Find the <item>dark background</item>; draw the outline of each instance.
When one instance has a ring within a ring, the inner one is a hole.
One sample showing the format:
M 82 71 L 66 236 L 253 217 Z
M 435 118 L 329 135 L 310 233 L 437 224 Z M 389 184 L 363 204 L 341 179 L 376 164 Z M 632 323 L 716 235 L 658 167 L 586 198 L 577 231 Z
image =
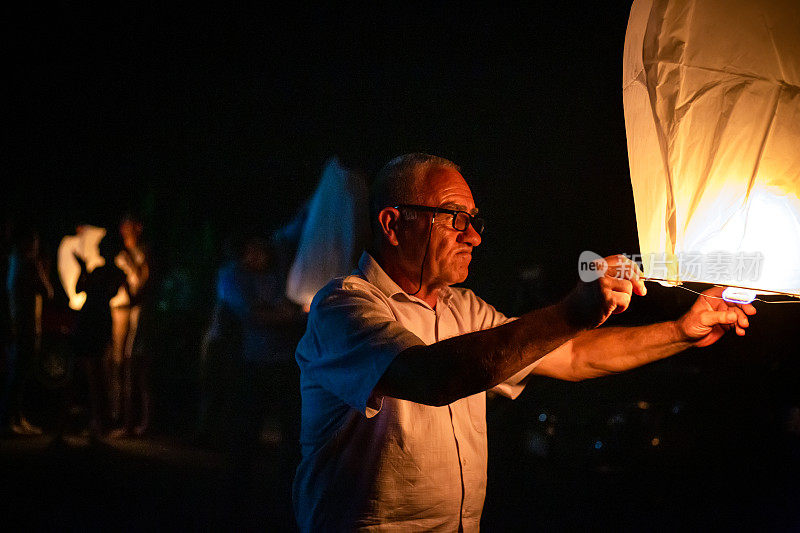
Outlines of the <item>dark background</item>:
M 519 313 L 556 299 L 574 284 L 577 255 L 586 248 L 602 255 L 639 252 L 629 177 L 621 94 L 622 50 L 629 6 L 628 2 L 533 4 L 517 7 L 405 4 L 396 6 L 266 7 L 131 4 L 125 7 L 63 2 L 14 7 L 4 18 L 6 111 L 3 209 L 41 227 L 49 255 L 79 219 L 113 228 L 124 210 L 142 212 L 165 282 L 160 309 L 171 328 L 161 341 L 161 429 L 190 426 L 197 343 L 212 303 L 212 283 L 225 235 L 247 228 L 269 233 L 288 222 L 314 190 L 325 160 L 333 154 L 358 160 L 370 172 L 397 154 L 424 150 L 460 163 L 488 225 L 466 284 L 506 313 Z M 536 378 L 517 402 L 490 401 L 490 466 L 484 530 L 608 527 L 654 530 L 681 526 L 787 530 L 797 526 L 800 501 L 798 430 L 791 420 L 798 404 L 797 305 L 760 305 L 751 333 L 619 376 L 574 385 Z M 651 286 L 649 295 L 611 323 L 638 324 L 678 317 L 695 298 L 686 291 Z
M 396 8 L 325 8 L 83 7 L 77 2 L 25 8 L 8 19 L 7 145 L 10 155 L 6 171 L 12 189 L 4 200 L 45 224 L 54 239 L 71 230 L 76 218 L 114 225 L 122 210 L 145 209 L 155 225 L 151 230 L 171 246 L 209 224 L 217 232 L 247 224 L 270 230 L 286 222 L 312 193 L 325 159 L 334 154 L 357 159 L 370 172 L 397 154 L 417 150 L 442 155 L 460 163 L 491 226 L 474 269 L 474 280 L 499 297 L 511 271 L 534 262 L 571 271 L 579 250 L 636 252 L 636 236 L 621 107 L 621 57 L 628 7 L 624 2 L 590 10 L 575 6 L 511 8 L 408 5 Z

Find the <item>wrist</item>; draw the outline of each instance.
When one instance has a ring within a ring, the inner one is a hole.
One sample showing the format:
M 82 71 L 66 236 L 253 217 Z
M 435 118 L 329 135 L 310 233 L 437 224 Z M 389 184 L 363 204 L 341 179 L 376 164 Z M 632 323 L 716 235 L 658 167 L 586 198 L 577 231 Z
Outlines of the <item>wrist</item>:
M 592 313 L 589 305 L 573 292 L 560 303 L 556 306 L 557 312 L 570 329 L 581 330 L 588 330 L 593 328 L 599 323 L 599 319 L 594 315 L 597 313 Z
M 561 313 L 565 321 L 570 327 L 581 330 L 588 330 L 594 328 L 602 322 L 603 316 L 601 303 L 595 291 L 588 287 L 583 286 L 580 283 L 559 305 Z
M 697 339 L 696 339 L 689 334 L 685 327 L 683 317 L 667 323 L 671 330 L 671 337 L 676 344 L 686 344 L 687 347 L 693 345 Z

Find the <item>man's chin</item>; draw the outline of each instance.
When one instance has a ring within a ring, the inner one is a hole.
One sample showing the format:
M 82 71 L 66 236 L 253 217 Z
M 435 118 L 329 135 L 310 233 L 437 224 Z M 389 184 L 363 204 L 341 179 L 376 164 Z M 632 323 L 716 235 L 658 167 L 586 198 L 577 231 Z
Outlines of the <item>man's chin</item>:
M 459 280 L 453 283 L 460 283 L 466 280 L 468 276 L 469 272 L 469 265 L 471 261 L 472 255 L 470 254 L 459 254 L 459 260 L 460 258 L 459 266 L 454 273 L 456 278 Z
M 468 268 L 464 268 L 463 270 L 461 269 L 454 273 L 453 280 L 451 284 L 455 284 L 464 282 L 467 279 L 468 275 Z

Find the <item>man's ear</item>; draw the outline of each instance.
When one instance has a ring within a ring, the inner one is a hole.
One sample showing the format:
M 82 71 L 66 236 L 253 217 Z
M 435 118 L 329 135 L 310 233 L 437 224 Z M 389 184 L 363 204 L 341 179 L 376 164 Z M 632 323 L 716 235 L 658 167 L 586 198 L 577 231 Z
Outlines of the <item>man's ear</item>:
M 398 231 L 398 225 L 400 218 L 400 213 L 398 209 L 391 207 L 386 207 L 379 212 L 378 217 L 379 224 L 384 237 L 393 246 L 399 246 Z

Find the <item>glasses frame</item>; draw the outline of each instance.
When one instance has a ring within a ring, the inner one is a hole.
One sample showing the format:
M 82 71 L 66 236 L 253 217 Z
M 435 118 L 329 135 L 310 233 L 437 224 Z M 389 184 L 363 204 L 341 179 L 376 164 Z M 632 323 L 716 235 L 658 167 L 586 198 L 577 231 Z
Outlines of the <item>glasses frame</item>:
M 452 218 L 452 227 L 457 231 L 466 231 L 468 226 L 463 229 L 459 229 L 456 225 L 457 215 L 463 213 L 469 218 L 469 224 L 478 234 L 482 234 L 485 229 L 485 219 L 471 215 L 469 212 L 461 210 L 456 210 L 440 207 L 435 207 L 412 204 L 400 204 L 392 207 L 399 210 L 402 209 L 408 209 L 434 213 L 434 218 L 437 213 L 451 214 Z M 475 222 L 478 222 L 480 228 L 476 227 Z

